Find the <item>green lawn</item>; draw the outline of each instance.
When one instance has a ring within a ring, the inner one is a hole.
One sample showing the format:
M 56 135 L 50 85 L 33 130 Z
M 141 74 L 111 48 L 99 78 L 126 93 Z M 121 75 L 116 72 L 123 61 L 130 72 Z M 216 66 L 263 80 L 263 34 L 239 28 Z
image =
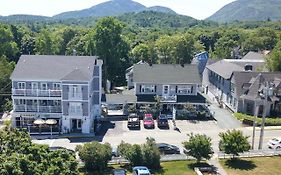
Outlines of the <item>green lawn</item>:
M 194 175 L 196 174 L 193 169 L 196 166 L 195 161 L 174 161 L 170 162 L 162 162 L 161 165 L 162 169 L 155 172 L 152 174 L 159 175 Z M 112 165 L 114 166 L 109 167 L 108 171 L 103 173 L 91 172 L 85 172 L 82 168 L 81 171 L 81 175 L 111 175 L 111 172 L 113 168 L 119 169 L 117 168 L 123 168 L 127 169 L 127 174 L 129 175 L 133 174 L 131 172 L 131 168 L 118 165 Z M 203 163 L 198 166 L 204 166 L 207 165 Z
M 281 156 L 276 156 L 274 157 L 267 157 L 247 158 L 243 158 L 236 160 L 232 161 L 228 159 L 222 160 L 220 160 L 220 162 L 223 167 L 229 175 L 280 175 L 281 173 Z

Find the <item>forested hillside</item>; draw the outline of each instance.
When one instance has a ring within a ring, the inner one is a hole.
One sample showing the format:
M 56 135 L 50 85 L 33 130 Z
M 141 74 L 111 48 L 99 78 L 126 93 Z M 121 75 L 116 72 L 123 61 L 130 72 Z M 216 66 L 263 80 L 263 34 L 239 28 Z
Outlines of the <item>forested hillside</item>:
M 239 54 L 243 56 L 249 51 L 272 50 L 272 54 L 268 59 L 268 64 L 271 71 L 281 70 L 281 34 L 280 30 L 281 26 L 281 22 L 268 22 L 234 23 L 227 25 L 220 25 L 203 21 L 198 21 L 192 18 L 180 16 L 176 17 L 170 14 L 151 12 L 131 13 L 126 19 L 125 15 L 114 18 L 110 17 L 92 20 L 88 17 L 87 19 L 91 25 L 82 25 L 80 20 L 76 21 L 79 25 L 72 24 L 72 25 L 55 22 L 33 22 L 13 24 L 5 23 L 0 24 L 0 70 L 0 100 L 1 112 L 5 109 L 9 109 L 11 103 L 7 100 L 11 91 L 10 75 L 20 55 L 25 54 L 71 55 L 75 52 L 78 55 L 98 55 L 102 59 L 108 59 L 104 69 L 109 70 L 108 77 L 115 86 L 125 85 L 125 80 L 124 76 L 126 68 L 140 60 L 144 60 L 151 63 L 170 63 L 174 64 L 183 63 L 189 63 L 195 54 L 204 51 L 208 51 L 213 59 L 234 58 L 233 50 L 239 48 Z
M 236 20 L 241 21 L 268 21 L 266 20 L 280 21 L 281 19 L 281 0 L 238 0 L 228 4 L 221 9 L 210 17 L 207 19 L 212 20 L 218 22 L 231 22 Z

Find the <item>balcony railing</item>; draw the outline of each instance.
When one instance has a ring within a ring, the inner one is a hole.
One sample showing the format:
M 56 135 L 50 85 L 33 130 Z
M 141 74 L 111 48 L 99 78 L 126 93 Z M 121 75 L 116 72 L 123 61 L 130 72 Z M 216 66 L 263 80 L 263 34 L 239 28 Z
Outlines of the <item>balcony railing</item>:
M 49 90 L 51 89 L 47 90 L 33 89 L 13 89 L 12 92 L 14 96 L 23 96 L 44 97 L 61 97 L 62 91 L 60 90 Z
M 61 106 L 44 106 L 28 105 L 14 105 L 15 111 L 16 112 L 30 112 L 47 113 L 61 113 L 62 111 Z
M 177 102 L 177 96 L 175 95 L 162 95 L 164 96 L 159 96 L 160 98 L 160 102 Z

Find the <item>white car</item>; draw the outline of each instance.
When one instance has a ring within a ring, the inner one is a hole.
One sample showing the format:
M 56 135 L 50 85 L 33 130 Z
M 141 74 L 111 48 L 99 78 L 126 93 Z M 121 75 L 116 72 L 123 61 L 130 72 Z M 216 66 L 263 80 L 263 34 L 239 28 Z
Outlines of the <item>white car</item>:
M 281 149 L 281 138 L 275 138 L 271 140 L 267 143 L 267 144 L 270 149 Z
M 135 166 L 137 167 L 133 167 L 133 175 L 151 175 L 151 174 L 148 168 L 144 166 Z

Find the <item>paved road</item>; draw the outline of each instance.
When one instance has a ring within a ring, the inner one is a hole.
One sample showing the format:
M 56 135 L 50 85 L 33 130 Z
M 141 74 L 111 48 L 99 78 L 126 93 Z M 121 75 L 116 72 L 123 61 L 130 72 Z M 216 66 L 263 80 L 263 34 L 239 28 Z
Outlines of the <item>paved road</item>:
M 212 113 L 214 114 L 214 118 L 215 118 L 219 127 L 223 129 L 231 129 L 240 128 L 242 123 L 233 117 L 231 112 L 224 108 L 220 108 L 218 107 L 218 103 L 212 99 L 210 99 L 207 95 L 203 93 L 202 95 L 206 98 L 209 103 L 210 101 L 210 105 L 209 108 L 211 112 Z
M 209 107 L 210 111 L 214 113 L 214 117 L 216 120 L 219 127 L 223 129 L 233 129 L 241 127 L 241 123 L 231 115 L 233 114 L 227 110 L 223 108 L 219 108 L 216 104 L 211 104 Z

